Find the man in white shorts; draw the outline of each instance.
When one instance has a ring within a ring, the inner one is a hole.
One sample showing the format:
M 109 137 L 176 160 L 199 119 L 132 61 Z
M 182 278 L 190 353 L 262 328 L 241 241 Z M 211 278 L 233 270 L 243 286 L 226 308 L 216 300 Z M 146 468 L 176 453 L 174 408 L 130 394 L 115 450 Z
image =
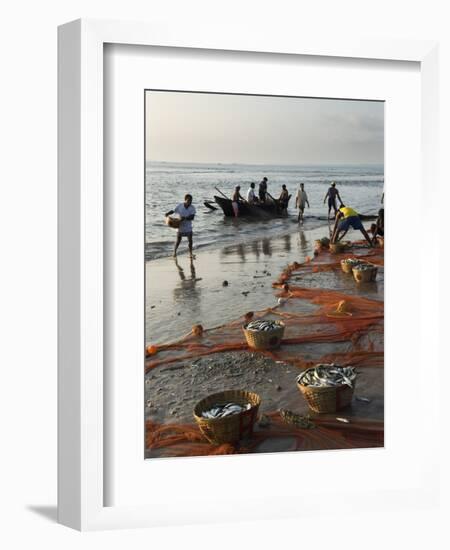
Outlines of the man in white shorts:
M 310 206 L 307 195 L 304 189 L 304 183 L 300 183 L 300 187 L 297 192 L 296 199 L 296 206 L 299 210 L 298 219 L 298 223 L 303 223 L 303 215 L 306 204 L 307 204 L 309 209 Z
M 166 216 L 176 213 L 180 215 L 181 222 L 177 232 L 177 236 L 173 256 L 176 257 L 179 245 L 183 237 L 187 237 L 189 250 L 191 259 L 196 258 L 193 254 L 193 240 L 192 221 L 195 216 L 196 210 L 192 203 L 192 195 L 186 194 L 184 198 L 184 202 L 177 205 L 175 209 L 168 212 Z

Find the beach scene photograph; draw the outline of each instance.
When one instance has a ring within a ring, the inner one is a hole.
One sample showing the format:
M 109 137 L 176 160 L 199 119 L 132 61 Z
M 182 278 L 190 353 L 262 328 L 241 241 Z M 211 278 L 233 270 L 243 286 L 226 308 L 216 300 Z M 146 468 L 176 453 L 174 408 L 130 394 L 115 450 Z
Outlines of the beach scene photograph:
M 145 390 L 145 455 L 147 459 L 242 454 L 363 449 L 384 447 L 384 101 L 146 90 L 145 95 Z

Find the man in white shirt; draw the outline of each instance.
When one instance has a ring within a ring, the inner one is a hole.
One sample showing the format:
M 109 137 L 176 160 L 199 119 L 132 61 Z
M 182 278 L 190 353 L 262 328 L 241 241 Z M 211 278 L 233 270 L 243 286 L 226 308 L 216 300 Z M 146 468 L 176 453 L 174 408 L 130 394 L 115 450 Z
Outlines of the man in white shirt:
M 251 204 L 257 202 L 257 200 L 255 194 L 255 184 L 253 181 L 250 185 L 250 187 L 247 192 L 247 202 Z
M 193 254 L 193 240 L 192 221 L 195 216 L 196 210 L 192 203 L 192 195 L 186 194 L 183 203 L 178 204 L 175 209 L 168 212 L 166 216 L 176 213 L 179 214 L 181 222 L 177 232 L 177 236 L 175 244 L 173 256 L 176 257 L 178 248 L 182 238 L 187 236 L 189 251 L 191 259 L 195 257 Z
M 306 203 L 307 204 L 309 209 L 310 206 L 307 195 L 304 189 L 304 184 L 300 182 L 300 187 L 297 192 L 296 199 L 296 206 L 299 210 L 298 219 L 298 223 L 303 223 L 303 215 L 305 207 Z

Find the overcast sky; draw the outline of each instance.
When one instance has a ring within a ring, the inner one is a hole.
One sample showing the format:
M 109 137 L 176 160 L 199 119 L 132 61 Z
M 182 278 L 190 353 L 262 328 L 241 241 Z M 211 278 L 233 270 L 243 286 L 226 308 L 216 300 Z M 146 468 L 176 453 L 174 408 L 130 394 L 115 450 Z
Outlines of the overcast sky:
M 278 164 L 331 163 L 383 163 L 384 137 L 384 102 L 273 97 L 167 92 L 146 92 L 146 160 L 158 161 Z

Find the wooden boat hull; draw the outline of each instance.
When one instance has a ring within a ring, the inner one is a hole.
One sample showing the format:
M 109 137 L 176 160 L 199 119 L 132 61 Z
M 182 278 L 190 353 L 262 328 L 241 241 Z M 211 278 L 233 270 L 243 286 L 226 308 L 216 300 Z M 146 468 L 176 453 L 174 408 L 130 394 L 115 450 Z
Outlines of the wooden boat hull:
M 283 210 L 278 201 L 272 202 L 273 201 L 262 204 L 252 204 L 241 202 L 238 203 L 239 207 L 239 215 L 251 217 L 262 218 L 279 217 L 283 215 Z M 220 207 L 226 217 L 234 217 L 234 213 L 231 199 L 218 196 L 214 196 L 215 201 Z

